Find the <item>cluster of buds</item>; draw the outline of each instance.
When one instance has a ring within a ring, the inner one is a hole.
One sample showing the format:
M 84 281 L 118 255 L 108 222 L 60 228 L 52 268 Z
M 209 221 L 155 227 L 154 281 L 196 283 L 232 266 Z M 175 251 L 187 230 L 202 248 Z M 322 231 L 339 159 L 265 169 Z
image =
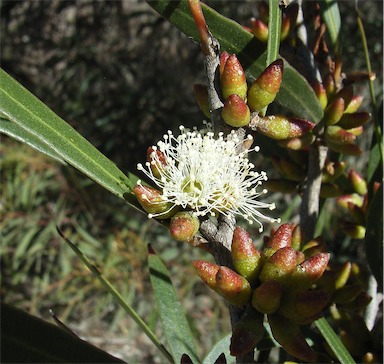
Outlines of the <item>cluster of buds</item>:
M 250 22 L 251 22 L 250 27 L 244 28 L 249 31 L 259 40 L 265 44 L 268 40 L 268 36 L 269 30 L 268 31 L 269 16 L 269 8 L 266 2 L 263 1 L 258 3 L 258 18 L 252 18 Z M 281 30 L 280 38 L 282 42 L 283 41 L 288 38 L 291 28 L 291 24 L 295 24 L 297 16 L 297 6 L 290 6 L 283 9 L 282 15 Z
M 342 195 L 336 199 L 336 203 L 343 210 L 343 216 L 347 216 L 350 218 L 341 220 L 341 227 L 345 234 L 355 239 L 362 239 L 365 237 L 366 229 L 366 221 L 368 206 L 368 192 L 367 183 L 361 175 L 353 169 L 351 169 L 348 174 L 348 193 Z M 378 189 L 379 183 L 374 183 L 374 193 Z
M 222 296 L 232 305 L 243 305 L 247 307 L 244 316 L 235 324 L 232 336 L 230 349 L 232 355 L 242 355 L 254 349 L 263 334 L 263 319 L 266 314 L 273 335 L 286 351 L 297 358 L 311 362 L 316 361 L 316 355 L 305 339 L 301 332 L 300 325 L 309 324 L 321 316 L 323 311 L 329 304 L 334 291 L 325 284 L 319 284 L 328 265 L 330 254 L 324 251 L 324 245 L 317 239 L 304 244 L 300 228 L 289 224 L 283 224 L 272 234 L 262 250 L 256 249 L 247 231 L 240 227 L 235 228 L 231 249 L 233 268 L 226 267 L 200 260 L 192 262 L 196 272 L 209 287 Z
M 359 95 L 354 95 L 352 83 L 337 90 L 337 86 L 333 75 L 330 73 L 324 77 L 323 83 L 316 83 L 313 87 L 319 101 L 324 110 L 323 122 L 324 126 L 324 139 L 329 148 L 334 151 L 340 154 L 357 156 L 361 154 L 361 150 L 355 143 L 356 138 L 363 133 L 363 127 L 371 118 L 371 114 L 367 112 L 359 112 L 358 110 L 364 98 Z
M 347 261 L 340 266 L 326 271 L 323 276 L 320 283 L 327 287 L 328 292 L 332 293 L 332 303 L 330 310 L 332 316 L 339 329 L 340 338 L 347 349 L 357 360 L 357 362 L 370 363 L 377 363 L 382 345 L 382 336 L 380 339 L 380 323 L 370 331 L 367 326 L 363 318 L 367 306 L 370 302 L 371 298 L 364 290 L 364 283 L 366 280 L 364 273 L 357 264 Z M 330 356 L 334 357 L 334 355 L 325 342 L 324 345 Z
M 229 125 L 236 128 L 241 127 L 248 127 L 252 130 L 265 135 L 275 140 L 284 140 L 302 137 L 312 130 L 315 124 L 310 121 L 278 115 L 265 116 L 265 110 L 275 99 L 280 89 L 284 67 L 283 60 L 279 59 L 270 64 L 248 87 L 245 73 L 236 55 L 223 52 L 220 57 L 220 77 L 221 93 L 223 104 L 221 115 L 224 121 Z M 209 117 L 208 93 L 205 85 L 195 85 L 194 88 L 195 97 L 199 106 L 206 116 Z

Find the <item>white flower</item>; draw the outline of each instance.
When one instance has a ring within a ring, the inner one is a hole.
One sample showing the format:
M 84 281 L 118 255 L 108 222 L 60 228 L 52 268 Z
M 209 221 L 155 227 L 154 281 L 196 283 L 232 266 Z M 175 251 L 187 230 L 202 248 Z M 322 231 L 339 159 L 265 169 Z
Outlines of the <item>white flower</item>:
M 254 165 L 250 163 L 247 156 L 249 152 L 259 151 L 259 146 L 238 154 L 237 149 L 246 140 L 240 140 L 233 131 L 225 140 L 221 132 L 216 140 L 212 131 L 190 131 L 181 126 L 181 134 L 176 138 L 170 130 L 164 137 L 164 141 L 159 141 L 150 155 L 151 162 L 147 162 L 145 169 L 142 164 L 138 164 L 138 169 L 144 172 L 162 191 L 162 200 L 192 210 L 196 216 L 214 215 L 218 213 L 240 215 L 250 223 L 257 222 L 260 226 L 259 232 L 264 229 L 260 219 L 264 219 L 272 222 L 281 221 L 266 216 L 258 209 L 274 209 L 275 205 L 259 201 L 259 197 L 268 191 L 264 189 L 257 191 L 263 181 L 267 180 L 266 173 L 253 171 Z M 156 167 L 157 172 L 155 176 L 150 166 Z M 247 139 L 252 140 L 250 134 Z

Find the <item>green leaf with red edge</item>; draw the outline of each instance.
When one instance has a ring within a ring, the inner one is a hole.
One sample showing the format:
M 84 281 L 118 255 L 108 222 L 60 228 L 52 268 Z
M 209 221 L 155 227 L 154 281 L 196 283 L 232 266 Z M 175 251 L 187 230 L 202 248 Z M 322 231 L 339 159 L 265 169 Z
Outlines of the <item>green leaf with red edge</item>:
M 222 50 L 236 54 L 246 72 L 248 78 L 253 79 L 257 77 L 265 68 L 267 54 L 266 51 L 266 45 L 259 41 L 239 24 L 232 20 L 225 17 L 203 3 L 202 8 L 209 29 L 213 36 L 217 39 L 221 46 Z M 280 90 L 276 100 L 281 105 L 294 113 L 297 117 L 306 118 L 317 123 L 322 117 L 323 111 L 309 83 L 285 60 L 283 80 Z M 170 0 L 159 0 L 153 1 L 149 0 L 148 3 L 151 7 L 173 24 L 184 33 L 199 42 L 199 38 L 195 23 L 189 9 L 187 0 L 174 1 Z

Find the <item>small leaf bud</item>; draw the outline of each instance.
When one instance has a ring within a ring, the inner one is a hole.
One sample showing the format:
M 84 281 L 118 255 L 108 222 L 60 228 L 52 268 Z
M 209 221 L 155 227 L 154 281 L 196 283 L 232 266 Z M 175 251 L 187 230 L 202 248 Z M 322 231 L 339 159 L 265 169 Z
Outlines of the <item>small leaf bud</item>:
M 246 103 L 241 97 L 236 94 L 232 94 L 227 98 L 225 102 L 221 113 L 222 117 L 227 124 L 233 127 L 242 127 L 248 125 L 250 120 L 250 112 L 249 108 Z
M 361 105 L 364 98 L 364 97 L 360 95 L 355 95 L 357 96 L 353 96 L 353 97 L 347 106 L 345 110 L 345 114 L 348 114 L 355 113 Z
M 334 144 L 350 144 L 354 142 L 356 138 L 356 136 L 352 134 L 338 126 L 327 126 L 325 130 L 325 139 L 330 142 Z
M 337 205 L 342 208 L 346 210 L 350 209 L 349 208 L 349 203 L 355 204 L 356 206 L 361 207 L 362 207 L 364 202 L 364 198 L 356 193 L 351 193 L 353 194 L 344 195 L 340 197 L 336 200 Z
M 270 104 L 275 98 L 281 86 L 284 65 L 282 59 L 278 59 L 269 65 L 252 84 L 248 91 L 248 105 L 252 111 L 259 111 Z
M 354 169 L 350 169 L 348 176 L 348 179 L 352 186 L 355 192 L 362 196 L 366 194 L 368 191 L 367 184 L 363 177 L 356 171 Z

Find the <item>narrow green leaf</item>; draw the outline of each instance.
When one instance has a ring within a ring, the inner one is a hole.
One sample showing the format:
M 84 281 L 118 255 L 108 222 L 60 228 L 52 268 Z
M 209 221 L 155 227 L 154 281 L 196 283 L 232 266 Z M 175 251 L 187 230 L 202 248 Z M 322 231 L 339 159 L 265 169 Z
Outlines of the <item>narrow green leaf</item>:
M 171 280 L 167 268 L 153 250 L 149 246 L 149 254 L 148 261 L 150 272 L 150 278 L 158 308 L 165 336 L 169 345 L 175 363 L 179 363 L 183 354 L 187 354 L 195 364 L 200 362 L 197 354 L 192 333 Z
M 228 19 L 204 4 L 202 4 L 202 9 L 210 31 L 215 38 L 219 41 L 222 49 L 230 53 L 236 54 L 246 72 L 247 76 L 251 79 L 255 79 L 265 68 L 267 54 L 265 45 L 256 39 L 251 33 L 247 31 L 239 24 L 232 20 Z M 312 88 L 306 80 L 292 67 L 285 60 L 283 81 L 279 92 L 276 101 L 284 107 L 294 112 L 297 117 L 306 118 L 317 123 L 322 117 L 323 111 Z M 175 1 L 169 0 L 158 0 L 154 1 L 150 0 L 148 3 L 151 7 L 168 20 L 184 33 L 192 38 L 196 41 L 199 41 L 197 30 L 186 0 Z
M 321 318 L 314 322 L 322 335 L 329 345 L 333 352 L 339 360 L 341 364 L 355 364 L 354 360 L 338 337 L 329 324 L 325 318 Z
M 44 104 L 4 71 L 0 68 L 0 114 L 12 122 L 16 123 L 23 129 L 40 140 L 40 147 L 42 143 L 68 163 L 119 197 L 124 198 L 130 191 L 133 186 L 132 182 L 128 178 L 118 167 L 100 152 L 74 129 Z M 19 138 L 24 137 L 19 134 Z
M 210 364 L 214 363 L 223 352 L 225 356 L 228 364 L 232 361 L 233 361 L 234 358 L 230 356 L 230 352 L 229 348 L 230 346 L 230 342 L 232 334 L 230 333 L 223 338 L 215 344 L 211 351 L 208 353 L 204 359 L 202 364 Z
M 365 249 L 368 262 L 373 274 L 377 281 L 380 288 L 382 289 L 383 285 L 383 182 L 380 187 L 376 192 L 372 199 L 368 212 L 367 221 L 367 229 L 365 239 Z
M 121 306 L 129 315 L 139 326 L 147 336 L 163 354 L 168 360 L 168 361 L 173 362 L 172 358 L 170 354 L 161 343 L 153 331 L 149 327 L 141 318 L 131 305 L 127 302 L 106 278 L 102 274 L 97 268 L 96 266 L 92 264 L 86 256 L 81 252 L 79 248 L 66 237 L 65 237 L 58 227 L 57 230 L 60 235 L 74 252 L 94 275 L 102 284 L 107 290 L 116 300 Z
M 324 0 L 319 2 L 322 15 L 324 21 L 327 27 L 328 32 L 331 40 L 332 45 L 334 49 L 335 53 L 339 53 L 340 49 L 340 38 L 341 18 L 337 0 Z
M 105 352 L 54 325 L 13 307 L 2 303 L 1 308 L 2 320 L 1 325 L 1 358 L 3 363 L 123 363 L 125 362 Z
M 67 163 L 51 148 L 44 143 L 37 137 L 24 129 L 21 126 L 1 117 L 0 118 L 0 132 L 1 132 L 13 138 L 34 148 L 40 152 L 45 154 L 63 164 Z
M 268 31 L 267 54 L 266 68 L 268 66 L 278 58 L 280 43 L 281 28 L 282 16 L 282 12 L 279 6 L 279 0 L 269 0 L 269 12 Z

